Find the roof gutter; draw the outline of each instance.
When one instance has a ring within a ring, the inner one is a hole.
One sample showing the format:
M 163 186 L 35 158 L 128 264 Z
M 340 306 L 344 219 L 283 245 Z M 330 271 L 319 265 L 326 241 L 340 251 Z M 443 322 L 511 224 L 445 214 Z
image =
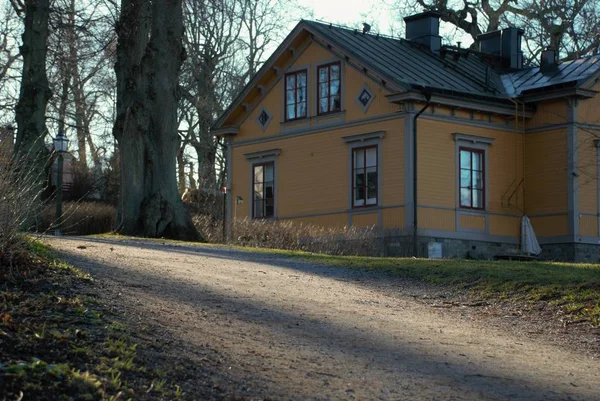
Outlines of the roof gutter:
M 430 106 L 431 100 L 431 88 L 423 87 L 421 91 L 425 98 L 426 102 L 424 106 L 417 112 L 413 118 L 413 198 L 414 202 L 413 211 L 413 256 L 418 258 L 418 195 L 417 191 L 418 187 L 418 177 L 417 170 L 418 166 L 417 151 L 418 150 L 417 143 L 417 120 L 422 113 Z
M 491 99 L 487 101 L 483 100 L 480 101 L 474 100 L 472 95 L 464 94 L 465 97 L 451 96 L 436 93 L 430 95 L 430 102 L 436 104 L 440 104 L 448 106 L 461 108 L 509 116 L 514 116 L 513 104 L 506 98 L 506 105 L 498 105 L 498 102 L 504 99 Z M 386 96 L 390 102 L 395 103 L 410 101 L 417 101 L 421 102 L 427 100 L 422 93 L 411 91 L 409 92 L 401 92 L 392 94 Z M 530 108 L 525 111 L 525 118 L 532 118 L 534 111 Z M 428 88 L 432 91 L 434 89 Z

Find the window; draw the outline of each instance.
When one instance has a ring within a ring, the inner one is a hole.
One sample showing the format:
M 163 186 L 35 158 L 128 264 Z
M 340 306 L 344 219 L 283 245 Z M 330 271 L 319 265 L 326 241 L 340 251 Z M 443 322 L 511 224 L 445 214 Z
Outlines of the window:
M 459 150 L 460 190 L 460 206 L 464 208 L 479 209 L 484 209 L 485 201 L 485 181 L 484 157 L 485 151 L 481 149 L 461 148 Z
M 341 64 L 337 62 L 318 67 L 318 82 L 317 86 L 318 94 L 318 115 L 341 111 Z
M 353 207 L 362 207 L 366 206 L 377 205 L 378 184 L 377 180 L 378 176 L 377 145 L 368 147 L 356 148 L 352 150 L 353 164 Z
M 253 165 L 253 218 L 269 218 L 274 216 L 274 162 L 269 162 L 267 163 Z
M 286 99 L 285 103 L 286 107 L 285 118 L 286 121 L 294 120 L 304 118 L 307 116 L 307 70 L 303 70 L 301 71 L 287 73 L 285 77 L 285 87 Z

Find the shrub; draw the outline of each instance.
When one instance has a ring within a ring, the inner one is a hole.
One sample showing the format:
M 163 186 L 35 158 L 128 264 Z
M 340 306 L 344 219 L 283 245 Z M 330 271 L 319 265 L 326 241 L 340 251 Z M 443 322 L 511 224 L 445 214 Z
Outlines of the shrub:
M 26 154 L 17 160 L 12 160 L 9 155 L 4 155 L 0 160 L 0 265 L 12 265 L 13 255 L 23 249 L 22 239 L 19 233 L 23 229 L 35 228 L 36 217 L 42 205 L 41 194 L 44 187 L 42 183 L 44 177 L 39 177 L 39 166 L 45 164 L 44 160 L 38 160 L 30 154 Z
M 61 230 L 63 234 L 70 235 L 89 235 L 109 232 L 113 230 L 115 226 L 116 216 L 116 210 L 114 206 L 97 202 L 65 202 L 63 205 L 63 213 L 61 225 Z M 52 203 L 45 206 L 41 215 L 41 226 L 45 231 L 52 230 L 55 225 L 55 205 Z
M 376 227 L 325 227 L 288 221 L 277 221 L 237 219 L 232 226 L 230 243 L 243 246 L 271 248 L 290 250 L 295 250 L 336 255 L 379 255 L 381 243 L 379 242 Z M 204 215 L 194 216 L 194 222 L 199 232 L 209 243 L 224 243 L 223 222 Z

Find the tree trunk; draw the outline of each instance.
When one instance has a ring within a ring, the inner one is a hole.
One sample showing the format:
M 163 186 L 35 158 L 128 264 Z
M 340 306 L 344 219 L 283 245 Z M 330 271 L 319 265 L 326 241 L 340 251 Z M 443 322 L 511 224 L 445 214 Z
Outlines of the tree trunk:
M 120 20 L 117 29 L 119 38 L 117 52 L 117 117 L 114 128 L 114 135 L 118 142 L 121 160 L 121 182 L 119 208 L 119 231 L 128 234 L 191 240 L 199 239 L 199 235 L 178 195 L 177 187 L 176 158 L 180 141 L 177 131 L 177 89 L 180 67 L 185 55 L 182 45 L 183 25 L 181 0 L 122 0 Z
M 73 76 L 73 92 L 75 107 L 75 114 L 76 130 L 78 149 L 78 158 L 82 165 L 87 168 L 87 163 L 85 119 L 85 111 L 86 107 L 78 64 L 80 61 L 77 47 L 75 27 L 75 0 L 71 0 L 68 12 L 67 38 L 68 48 L 68 57 L 71 68 L 71 72 Z
M 46 107 L 52 93 L 49 88 L 46 70 L 46 61 L 48 30 L 49 6 L 49 0 L 26 0 L 25 27 L 22 37 L 23 43 L 20 50 L 23 60 L 23 71 L 21 83 L 19 100 L 16 110 L 16 119 L 18 127 L 14 150 L 15 156 L 20 157 L 27 155 L 27 159 L 32 163 L 30 167 L 35 169 L 33 176 L 40 180 L 43 176 L 46 163 L 45 156 L 47 152 L 44 142 L 44 137 L 47 133 L 45 117 Z
M 185 163 L 184 152 L 185 149 L 182 147 L 178 150 L 177 157 L 177 163 L 178 171 L 177 169 L 178 177 L 178 190 L 181 195 L 185 191 L 186 185 Z

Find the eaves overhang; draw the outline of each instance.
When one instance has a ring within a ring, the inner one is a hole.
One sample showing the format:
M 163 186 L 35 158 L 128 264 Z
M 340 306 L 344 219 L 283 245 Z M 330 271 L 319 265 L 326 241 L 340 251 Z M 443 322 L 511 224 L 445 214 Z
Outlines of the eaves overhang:
M 289 48 L 291 44 L 300 32 L 306 28 L 306 24 L 302 19 L 269 58 L 262 66 L 256 74 L 251 78 L 249 82 L 239 94 L 231 103 L 228 107 L 215 122 L 212 127 L 212 131 L 214 132 L 219 130 L 224 122 L 229 118 L 234 111 L 243 101 L 257 86 L 264 74 L 275 65 L 275 63 Z
M 523 92 L 519 99 L 524 103 L 533 103 L 548 100 L 567 98 L 576 98 L 583 99 L 595 97 L 598 93 L 598 91 L 583 88 L 571 87 L 564 88 L 563 86 L 558 88 L 545 88 L 542 90 L 527 91 Z
M 466 94 L 463 96 L 455 96 L 437 93 L 432 93 L 429 99 L 431 103 L 483 112 L 487 112 L 501 115 L 514 116 L 515 112 L 514 105 L 509 99 L 495 99 L 483 100 L 468 98 Z M 393 103 L 398 103 L 410 101 L 425 102 L 427 101 L 425 94 L 421 92 L 410 91 L 392 94 L 387 96 L 388 100 Z M 524 118 L 533 118 L 534 111 L 531 107 L 525 110 Z
M 239 132 L 239 128 L 238 127 L 234 127 L 228 126 L 229 127 L 214 128 L 211 130 L 211 134 L 218 137 L 232 136 L 236 136 Z

